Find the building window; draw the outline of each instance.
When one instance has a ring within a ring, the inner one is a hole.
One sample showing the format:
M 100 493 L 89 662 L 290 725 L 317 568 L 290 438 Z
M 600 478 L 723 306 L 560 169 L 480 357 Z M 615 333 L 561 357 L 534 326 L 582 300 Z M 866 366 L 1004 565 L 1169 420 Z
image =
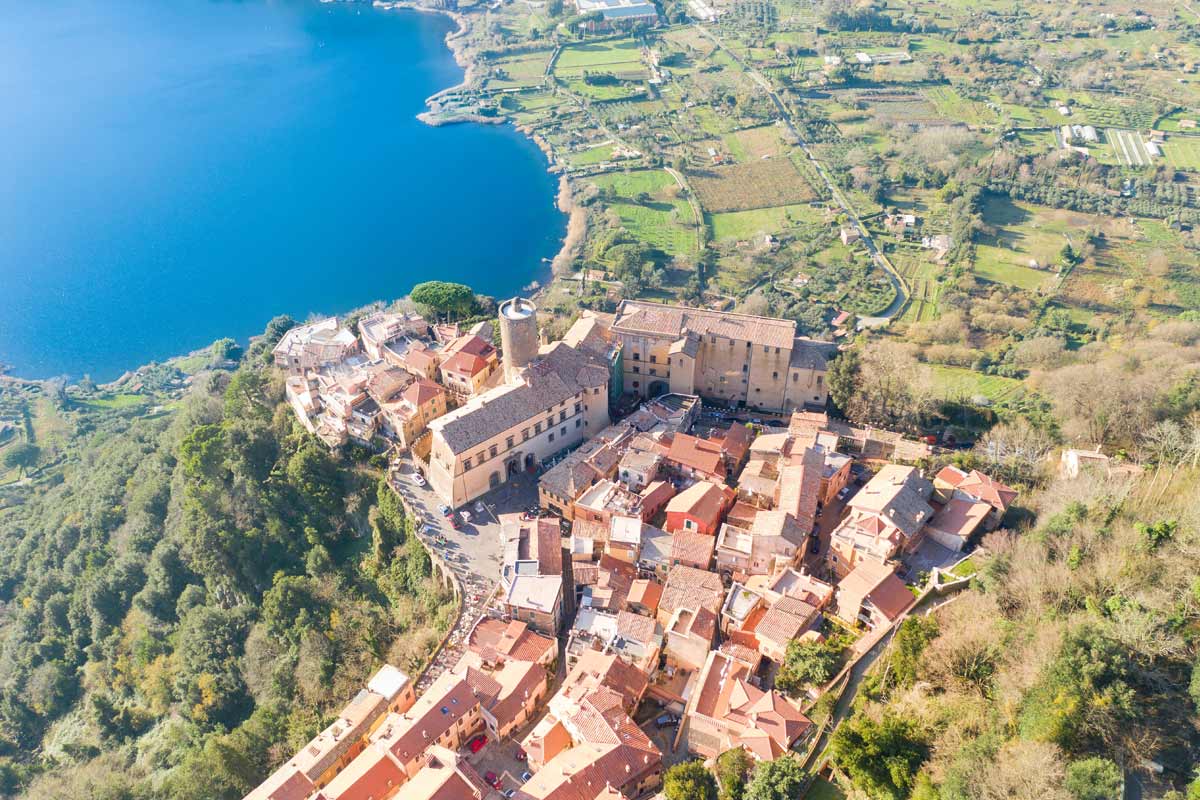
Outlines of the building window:
M 515 445 L 515 439 L 512 435 L 506 438 L 506 445 L 508 449 L 512 449 Z
M 489 453 L 492 458 L 495 458 L 498 454 L 498 449 L 497 445 L 491 445 L 489 448 Z
M 657 355 L 651 354 L 649 358 L 650 363 L 657 363 L 656 356 Z
M 482 451 L 477 455 L 477 461 L 482 464 L 486 459 L 486 452 Z
M 565 426 L 561 428 L 560 433 L 562 436 L 566 436 L 568 428 Z
M 575 423 L 575 427 L 577 428 L 581 427 L 582 423 L 582 420 L 576 418 Z
M 594 394 L 598 395 L 600 390 L 598 386 L 597 388 L 594 388 L 593 393 Z
M 469 457 L 464 460 L 464 470 L 469 471 L 472 467 L 472 461 Z
M 583 404 L 580 402 L 576 402 L 574 407 L 575 413 L 580 413 L 583 409 Z
M 696 528 L 695 522 L 691 519 L 685 519 L 684 524 L 685 529 L 692 530 Z
M 632 360 L 635 361 L 639 361 L 640 359 L 640 354 L 636 352 L 634 352 L 632 356 Z
M 776 355 L 780 354 L 781 350 L 780 347 L 775 347 L 775 353 Z
M 793 373 L 792 375 L 793 383 L 798 383 L 799 373 Z
M 537 434 L 541 434 L 542 432 L 542 425 L 540 422 L 536 422 L 534 427 L 535 429 L 535 435 Z
M 548 437 L 548 441 L 553 442 L 555 438 L 555 433 L 551 432 Z
M 816 384 L 818 387 L 822 385 L 822 376 L 817 374 L 816 379 Z
M 770 348 L 766 345 L 764 345 L 763 348 L 763 352 L 765 353 L 769 353 Z
M 656 376 L 657 372 L 656 368 L 650 368 L 648 373 L 652 376 Z
M 528 441 L 530 434 L 530 428 L 526 428 L 522 430 L 522 441 Z
M 743 364 L 742 369 L 743 374 L 749 373 L 748 372 L 748 364 Z
M 636 365 L 634 366 L 633 366 L 632 370 L 634 374 L 640 374 L 640 367 Z
M 566 411 L 561 411 L 559 414 L 559 421 L 560 423 L 565 421 L 567 415 Z
M 710 343 L 715 344 L 716 342 L 716 336 L 714 335 L 710 335 Z
M 772 376 L 773 380 L 778 380 L 779 374 L 777 371 L 772 373 Z
M 672 363 L 672 361 L 671 357 L 668 357 L 667 365 L 670 366 Z

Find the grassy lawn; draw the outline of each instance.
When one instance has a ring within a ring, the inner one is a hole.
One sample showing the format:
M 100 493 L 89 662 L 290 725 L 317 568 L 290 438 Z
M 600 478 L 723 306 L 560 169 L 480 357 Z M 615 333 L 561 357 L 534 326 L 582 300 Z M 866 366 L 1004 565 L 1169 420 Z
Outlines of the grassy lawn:
M 627 68 L 641 63 L 641 53 L 638 44 L 630 38 L 612 41 L 587 44 L 575 44 L 564 47 L 555 63 L 554 70 L 556 74 L 581 74 L 585 69 L 598 71 L 613 70 L 617 68 Z
M 98 409 L 108 409 L 113 410 L 126 409 L 149 404 L 149 399 L 142 395 L 124 393 L 105 397 L 98 397 L 78 402 L 79 405 Z
M 978 568 L 972 557 L 968 557 L 953 568 L 949 573 L 958 578 L 966 578 L 976 573 Z
M 573 153 L 568 156 L 568 161 L 574 166 L 586 166 L 605 162 L 612 159 L 614 148 L 613 144 L 606 144 Z
M 807 220 L 812 213 L 808 205 L 790 205 L 768 208 L 706 215 L 714 240 L 743 240 L 748 239 L 760 233 L 777 233 L 791 226 L 797 221 Z
M 846 794 L 835 784 L 823 778 L 818 777 L 813 783 L 806 794 L 804 796 L 804 800 L 845 800 Z
M 1021 380 L 999 376 L 981 374 L 966 368 L 938 365 L 932 365 L 935 393 L 946 399 L 985 397 L 993 402 L 999 403 L 1014 397 L 1024 390 Z
M 1200 171 L 1200 137 L 1189 137 L 1173 136 L 1162 146 L 1163 156 L 1168 164 L 1173 168 Z

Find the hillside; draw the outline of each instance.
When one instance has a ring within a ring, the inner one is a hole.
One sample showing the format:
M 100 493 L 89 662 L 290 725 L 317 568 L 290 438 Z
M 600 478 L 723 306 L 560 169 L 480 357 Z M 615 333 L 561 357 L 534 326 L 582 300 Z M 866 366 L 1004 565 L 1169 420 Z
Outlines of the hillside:
M 24 410 L 38 427 L 39 459 L 26 482 L 8 482 L 0 512 L 0 795 L 33 798 L 238 798 L 328 722 L 332 707 L 384 660 L 415 671 L 431 650 L 454 607 L 429 578 L 430 565 L 422 547 L 406 544 L 406 523 L 391 493 L 378 494 L 380 470 L 332 455 L 297 425 L 282 399 L 282 386 L 262 355 L 287 326 L 275 323 L 233 371 L 202 371 L 184 392 L 132 395 L 133 402 L 89 386 L 62 391 L 13 384 L 2 388 L 6 409 Z

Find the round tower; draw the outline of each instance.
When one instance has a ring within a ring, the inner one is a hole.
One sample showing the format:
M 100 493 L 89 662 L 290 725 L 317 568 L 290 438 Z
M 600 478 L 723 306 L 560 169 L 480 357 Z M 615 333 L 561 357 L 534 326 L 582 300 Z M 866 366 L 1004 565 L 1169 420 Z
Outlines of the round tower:
M 499 308 L 499 320 L 504 371 L 507 379 L 512 380 L 516 373 L 538 356 L 539 340 L 535 304 L 527 299 L 515 297 L 501 304 Z

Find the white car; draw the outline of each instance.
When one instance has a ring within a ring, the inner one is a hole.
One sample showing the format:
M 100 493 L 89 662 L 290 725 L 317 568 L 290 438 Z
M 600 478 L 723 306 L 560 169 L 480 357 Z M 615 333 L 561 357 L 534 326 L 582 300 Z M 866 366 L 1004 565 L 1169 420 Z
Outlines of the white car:
M 427 484 L 426 480 L 418 473 L 413 473 L 411 480 L 412 482 L 419 487 L 425 487 Z
M 472 517 L 470 512 L 466 510 L 461 510 L 460 515 L 464 523 L 469 523 Z

